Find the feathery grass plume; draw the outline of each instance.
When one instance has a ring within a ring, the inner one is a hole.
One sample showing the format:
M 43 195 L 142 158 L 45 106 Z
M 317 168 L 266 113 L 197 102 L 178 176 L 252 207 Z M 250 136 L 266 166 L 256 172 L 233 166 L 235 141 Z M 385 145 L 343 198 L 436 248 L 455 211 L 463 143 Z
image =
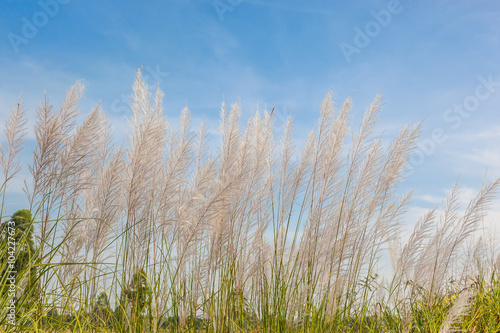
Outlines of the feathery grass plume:
M 103 261 L 113 256 L 111 244 L 112 240 L 119 236 L 119 222 L 123 214 L 122 189 L 124 161 L 124 154 L 121 148 L 113 153 L 111 143 L 112 136 L 107 121 L 103 119 L 102 127 L 103 133 L 99 143 L 100 147 L 96 149 L 95 162 L 90 171 L 92 186 L 83 191 L 82 198 L 85 203 L 83 211 L 84 220 L 82 226 L 82 232 L 86 237 L 83 250 L 85 255 L 84 261 L 92 266 L 87 267 L 88 275 L 85 281 L 90 281 L 90 298 L 95 300 L 97 291 L 96 287 L 99 283 L 99 277 L 106 278 L 109 267 L 102 265 Z
M 20 172 L 22 167 L 19 162 L 17 155 L 23 150 L 24 138 L 27 133 L 26 124 L 26 111 L 19 95 L 19 101 L 11 110 L 8 117 L 3 131 L 7 140 L 6 147 L 2 142 L 0 145 L 0 165 L 3 171 L 3 180 L 0 192 L 2 194 L 0 214 L 0 225 L 2 222 L 2 218 L 4 215 L 4 209 L 6 197 L 6 188 L 10 180 Z
M 169 150 L 168 158 L 163 169 L 160 186 L 161 200 L 158 212 L 165 212 L 158 216 L 159 224 L 158 230 L 161 235 L 160 242 L 165 241 L 170 245 L 165 251 L 159 251 L 159 261 L 163 262 L 167 261 L 172 268 L 169 273 L 168 284 L 158 280 L 156 284 L 158 289 L 171 289 L 173 297 L 182 296 L 177 311 L 182 322 L 186 318 L 186 312 L 198 309 L 203 297 L 206 285 L 207 271 L 203 263 L 204 259 L 203 252 L 204 244 L 203 240 L 209 228 L 208 222 L 211 217 L 210 208 L 216 173 L 216 166 L 208 151 L 207 129 L 204 123 L 200 124 L 196 137 L 191 133 L 188 108 L 182 111 L 181 122 L 177 130 L 173 132 L 168 146 Z M 165 309 L 170 298 L 162 296 L 156 300 L 158 308 Z M 173 290 L 175 284 L 181 284 L 182 288 Z M 190 167 L 196 160 L 196 167 Z M 197 143 L 195 148 L 195 138 Z
M 312 170 L 304 202 L 308 210 L 307 218 L 303 237 L 301 241 L 301 266 L 306 270 L 302 273 L 308 276 L 309 281 L 315 273 L 315 265 L 318 248 L 318 242 L 322 233 L 324 228 L 324 224 L 327 219 L 322 217 L 325 213 L 324 209 L 324 205 L 330 198 L 331 185 L 339 186 L 335 179 L 341 167 L 334 161 L 342 151 L 344 137 L 347 135 L 347 118 L 339 116 L 343 113 L 348 114 L 350 110 L 349 106 L 341 109 L 338 119 L 339 123 L 332 125 L 334 117 L 334 107 L 331 94 L 330 92 L 325 98 L 320 110 L 321 113 L 320 120 L 318 121 L 313 155 Z M 333 143 L 328 139 L 334 139 Z M 333 131 L 338 131 L 338 134 Z
M 150 105 L 151 94 L 143 80 L 142 73 L 138 70 L 132 98 L 132 114 L 129 120 L 131 129 L 128 135 L 130 146 L 127 150 L 126 183 L 125 182 L 126 211 L 127 215 L 126 228 L 131 228 L 129 243 L 132 261 L 127 263 L 133 265 L 134 271 L 138 269 L 137 264 L 144 261 L 145 247 L 149 233 L 151 211 L 150 200 L 152 196 L 151 190 L 160 169 L 164 155 L 167 126 L 166 118 L 162 114 L 161 102 L 162 94 L 158 89 L 154 105 Z
M 400 287 L 403 282 L 411 281 L 411 278 L 419 273 L 415 268 L 415 267 L 425 248 L 425 243 L 431 236 L 432 229 L 434 226 L 434 221 L 436 209 L 432 209 L 427 212 L 416 224 L 407 242 L 404 246 L 399 255 L 397 255 L 397 261 L 393 262 L 393 267 L 394 275 L 390 289 L 397 288 L 398 292 L 402 290 Z M 399 294 L 394 298 L 398 299 L 400 298 Z
M 248 161 L 242 162 L 248 165 L 249 170 L 244 172 L 248 177 L 243 189 L 244 198 L 241 202 L 240 216 L 236 221 L 241 221 L 237 228 L 238 232 L 235 236 L 236 240 L 235 246 L 239 251 L 238 255 L 240 256 L 237 260 L 243 262 L 247 262 L 247 265 L 240 265 L 237 273 L 236 282 L 237 288 L 241 289 L 245 280 L 252 278 L 257 271 L 251 261 L 256 259 L 253 255 L 253 250 L 255 246 L 260 247 L 260 242 L 271 221 L 271 207 L 267 204 L 272 197 L 273 171 L 274 167 L 273 130 L 273 123 L 272 118 L 268 112 L 264 112 L 264 116 L 262 120 L 258 110 L 252 119 L 253 125 L 249 127 L 249 152 Z
M 120 270 L 121 278 L 115 280 L 123 288 L 131 283 L 131 279 L 141 272 L 156 274 L 157 273 L 146 269 L 150 264 L 150 252 L 154 252 L 157 245 L 155 230 L 156 218 L 159 214 L 155 210 L 160 204 L 161 198 L 159 198 L 161 191 L 156 184 L 158 175 L 160 175 L 164 159 L 168 126 L 167 119 L 163 115 L 162 105 L 163 93 L 158 89 L 151 104 L 151 95 L 146 84 L 143 80 L 141 71 L 137 70 L 137 78 L 133 87 L 134 92 L 131 98 L 131 109 L 132 113 L 129 119 L 130 128 L 128 134 L 122 191 L 124 199 L 124 207 L 125 220 L 123 225 L 124 241 L 120 256 L 121 265 Z M 125 316 L 126 309 L 120 309 L 121 313 Z M 134 310 L 137 304 L 131 304 Z M 140 315 L 136 312 L 133 316 Z
M 53 107 L 48 102 L 46 96 L 38 109 L 35 130 L 37 145 L 34 154 L 33 166 L 29 166 L 33 179 L 33 187 L 30 196 L 30 209 L 33 210 L 36 206 L 39 211 L 35 216 L 39 215 L 41 219 L 39 239 L 41 255 L 42 258 L 46 247 L 50 248 L 49 235 L 52 229 L 51 214 L 59 201 L 64 194 L 64 186 L 68 183 L 64 180 L 71 176 L 72 171 L 79 169 L 74 166 L 75 161 L 66 159 L 67 164 L 62 164 L 62 157 L 66 154 L 69 141 L 69 135 L 76 125 L 75 118 L 79 115 L 78 103 L 84 89 L 82 83 L 78 82 L 68 91 L 58 114 L 52 112 Z
M 61 249 L 61 256 L 64 263 L 81 263 L 82 265 L 73 264 L 64 266 L 61 270 L 62 283 L 75 280 L 79 274 L 84 273 L 79 279 L 86 280 L 87 276 L 84 264 L 88 262 L 92 256 L 89 237 L 91 235 L 93 211 L 92 202 L 93 196 L 89 198 L 89 194 L 99 183 L 98 172 L 104 167 L 103 151 L 108 150 L 109 140 L 109 129 L 104 115 L 98 106 L 87 115 L 81 125 L 77 126 L 73 134 L 67 139 L 64 152 L 60 157 L 61 170 L 68 170 L 61 177 L 61 182 L 58 190 L 61 191 L 60 211 L 64 214 L 65 218 L 61 220 L 62 230 L 62 236 L 66 243 Z M 59 233 L 55 227 L 54 234 Z M 73 290 L 68 289 L 70 295 Z M 82 292 L 87 292 L 86 287 Z
M 169 146 L 169 160 L 166 166 L 165 188 L 162 190 L 166 197 L 171 196 L 174 201 L 172 206 L 173 228 L 170 235 L 172 240 L 171 244 L 175 246 L 175 254 L 174 261 L 176 265 L 175 275 L 173 277 L 173 283 L 181 287 L 176 292 L 179 297 L 179 317 L 181 322 L 186 321 L 189 304 L 187 289 L 190 270 L 195 264 L 195 260 L 194 256 L 198 248 L 204 226 L 197 218 L 190 201 L 192 200 L 192 178 L 193 178 L 191 165 L 194 161 L 194 143 L 195 135 L 191 132 L 189 111 L 186 106 L 182 112 L 180 122 L 177 131 L 173 131 Z M 169 189 L 168 193 L 165 189 Z
M 90 190 L 87 198 L 92 204 L 90 212 L 93 220 L 88 232 L 90 244 L 94 258 L 92 262 L 100 262 L 104 255 L 103 251 L 111 239 L 112 234 L 118 234 L 118 224 L 121 217 L 123 205 L 121 195 L 123 169 L 124 167 L 124 155 L 122 150 L 117 150 L 97 176 L 99 182 L 93 191 Z
M 84 88 L 78 81 L 67 93 L 58 113 L 52 112 L 53 107 L 48 102 L 46 96 L 38 110 L 35 125 L 36 146 L 32 165 L 28 167 L 33 178 L 32 189 L 25 188 L 30 204 L 30 209 L 34 214 L 34 219 L 41 221 L 36 223 L 35 234 L 35 240 L 39 253 L 40 264 L 48 264 L 54 257 L 57 251 L 65 245 L 63 240 L 57 240 L 57 230 L 61 223 L 61 201 L 65 193 L 64 189 L 69 184 L 68 180 L 72 177 L 74 172 L 79 170 L 75 166 L 75 161 L 70 161 L 66 159 L 71 141 L 71 135 L 76 125 L 76 118 L 79 114 L 78 103 Z M 53 273 L 43 268 L 38 281 L 39 289 L 43 292 L 54 286 Z M 38 308 L 38 314 L 43 309 Z
M 230 211 L 233 204 L 230 198 L 239 196 L 238 191 L 243 180 L 244 175 L 238 172 L 237 163 L 241 148 L 239 124 L 240 108 L 238 104 L 233 105 L 229 113 L 227 113 L 224 102 L 221 109 L 221 124 L 219 130 L 221 137 L 221 142 L 218 151 L 218 177 L 216 180 L 216 187 L 214 195 L 215 202 L 211 207 L 211 211 L 215 213 L 214 217 L 210 222 L 210 249 L 211 251 L 208 264 L 211 271 L 215 271 L 221 262 L 224 251 L 227 247 L 231 239 L 231 220 Z
M 286 170 L 280 172 L 291 174 L 292 179 L 290 193 L 285 192 L 280 186 L 275 191 L 272 205 L 277 206 L 276 202 L 290 200 L 288 210 L 283 213 L 288 225 L 275 227 L 276 221 L 280 221 L 280 210 L 273 220 L 274 236 L 272 252 L 263 240 L 258 253 L 261 258 L 261 262 L 265 262 L 262 258 L 271 257 L 271 265 L 262 265 L 261 271 L 264 278 L 262 283 L 264 287 L 261 291 L 261 297 L 266 298 L 267 294 L 280 296 L 278 297 L 270 297 L 269 301 L 266 301 L 268 308 L 264 308 L 262 317 L 271 317 L 266 312 L 273 314 L 270 319 L 280 323 L 289 316 L 293 317 L 300 312 L 304 299 L 301 295 L 302 291 L 298 286 L 302 283 L 301 258 L 301 240 L 303 236 L 301 222 L 307 214 L 307 196 L 311 180 L 310 176 L 314 165 L 314 147 L 316 143 L 316 132 L 314 129 L 309 135 L 305 145 L 302 150 L 296 167 L 290 167 Z M 291 227 L 295 229 L 292 235 L 288 236 L 288 231 Z M 296 212 L 294 205 L 301 207 Z M 281 176 L 277 175 L 277 179 L 281 182 Z M 267 285 L 271 286 L 268 291 Z M 283 240 L 279 241 L 281 236 Z
M 64 189 L 62 204 L 63 207 L 70 207 L 74 201 L 74 197 L 84 190 L 91 188 L 94 184 L 95 172 L 103 167 L 103 149 L 106 150 L 109 143 L 109 131 L 106 118 L 98 106 L 86 116 L 81 126 L 77 127 L 75 132 L 67 141 L 65 152 L 61 157 L 61 161 L 62 169 L 67 171 L 64 178 L 66 183 Z
M 319 170 L 319 174 L 324 177 L 317 180 L 316 169 L 313 173 L 313 185 L 321 191 L 314 195 L 313 202 L 317 200 L 317 210 L 308 212 L 310 217 L 328 222 L 323 227 L 318 226 L 313 239 L 323 240 L 319 243 L 321 247 L 320 257 L 316 261 L 313 257 L 311 261 L 323 262 L 322 274 L 328 274 L 325 289 L 333 288 L 332 294 L 334 299 L 345 293 L 349 278 L 344 268 L 343 262 L 352 255 L 350 238 L 356 234 L 356 226 L 351 224 L 348 202 L 355 199 L 355 194 L 351 191 L 356 191 L 355 174 L 361 163 L 361 157 L 368 149 L 366 140 L 374 129 L 370 127 L 374 125 L 378 106 L 374 104 L 369 108 L 362 121 L 358 135 L 353 140 L 345 162 L 341 154 L 345 139 L 348 133 L 347 116 L 351 109 L 351 101 L 347 100 L 332 127 L 331 137 L 333 141 L 328 147 L 331 155 L 317 156 L 315 160 L 331 169 Z M 329 250 L 332 238 L 335 242 L 333 249 Z M 345 174 L 339 174 L 343 168 Z M 321 235 L 329 235 L 323 239 Z
M 445 319 L 443 323 L 439 329 L 439 333 L 443 333 L 464 331 L 453 326 L 458 323 L 461 316 L 465 315 L 469 309 L 472 303 L 472 299 L 474 294 L 471 290 L 467 289 L 459 294 L 456 298 L 452 307 L 448 311 Z
M 477 238 L 471 237 L 465 243 L 463 254 L 458 257 L 458 263 L 451 264 L 449 275 L 450 282 L 464 288 L 474 282 L 481 280 L 482 276 L 486 277 L 490 277 L 490 282 L 494 282 L 495 272 L 492 268 L 494 267 L 494 261 L 489 255 L 489 251 L 495 252 L 494 247 L 490 244 L 481 236 Z
M 458 200 L 459 190 L 458 185 L 455 185 L 447 197 L 445 210 L 441 215 L 440 222 L 435 232 L 429 239 L 423 250 L 418 258 L 415 268 L 415 273 L 412 280 L 427 289 L 429 294 L 428 297 L 432 298 L 435 294 L 440 292 L 444 282 L 448 277 L 449 270 L 454 261 L 455 257 L 459 252 L 464 241 L 480 228 L 480 223 L 485 215 L 485 210 L 490 202 L 495 196 L 500 184 L 500 180 L 496 180 L 488 184 L 484 185 L 474 199 L 469 203 L 462 216 L 458 214 L 459 209 Z

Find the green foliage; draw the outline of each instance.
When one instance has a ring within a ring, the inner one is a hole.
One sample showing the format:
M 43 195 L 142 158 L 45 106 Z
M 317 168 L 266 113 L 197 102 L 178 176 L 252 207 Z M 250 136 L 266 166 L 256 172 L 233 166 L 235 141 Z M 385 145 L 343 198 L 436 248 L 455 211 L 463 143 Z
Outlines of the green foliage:
M 148 282 L 145 270 L 141 269 L 133 274 L 132 278 L 129 284 L 122 289 L 119 302 L 115 312 L 118 323 L 124 327 L 142 327 L 150 319 L 152 302 L 151 297 L 151 289 Z
M 8 240 L 9 231 L 14 230 L 14 235 L 13 237 L 17 246 L 16 249 L 16 258 L 14 267 L 14 271 L 21 272 L 30 266 L 30 262 L 33 262 L 33 258 L 35 255 L 35 248 L 33 238 L 33 222 L 31 212 L 26 209 L 22 209 L 15 212 L 12 216 L 10 221 L 4 222 L 1 228 L 4 235 L 4 241 Z
M 99 327 L 107 327 L 111 326 L 113 313 L 112 312 L 108 296 L 106 292 L 101 292 L 95 301 L 93 305 L 92 312 L 92 316 L 94 324 Z
M 21 297 L 17 296 L 17 303 L 23 307 L 28 308 L 36 301 L 37 293 L 37 269 L 36 265 L 37 259 L 37 254 L 33 240 L 34 234 L 33 219 L 30 211 L 26 209 L 22 209 L 15 212 L 12 216 L 10 220 L 4 222 L 1 226 L 2 243 L 1 248 L 6 254 L 2 255 L 1 264 L 2 279 L 5 279 L 6 274 L 12 271 L 16 278 L 16 286 L 23 288 L 23 292 Z M 12 254 L 15 259 L 13 265 L 8 259 Z M 7 290 L 3 288 L 3 294 Z

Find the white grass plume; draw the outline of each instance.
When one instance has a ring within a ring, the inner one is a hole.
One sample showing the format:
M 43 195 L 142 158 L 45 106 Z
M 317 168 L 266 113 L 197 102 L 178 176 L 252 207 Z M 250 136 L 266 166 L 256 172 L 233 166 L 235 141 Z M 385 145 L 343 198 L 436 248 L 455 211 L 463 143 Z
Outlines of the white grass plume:
M 449 309 L 444 321 L 439 330 L 439 333 L 457 332 L 463 330 L 457 330 L 453 325 L 457 324 L 460 316 L 462 316 L 466 314 L 472 302 L 474 295 L 473 291 L 466 289 L 459 294 L 455 300 L 453 306 Z
M 27 133 L 26 124 L 26 111 L 22 103 L 20 96 L 17 104 L 13 106 L 5 123 L 4 133 L 6 138 L 6 146 L 2 143 L 0 146 L 0 163 L 3 173 L 3 181 L 0 187 L 3 189 L 1 203 L 2 211 L 0 211 L 0 225 L 4 214 L 3 209 L 5 205 L 6 193 L 6 188 L 10 180 L 20 172 L 22 167 L 19 162 L 18 155 L 24 148 L 24 138 Z

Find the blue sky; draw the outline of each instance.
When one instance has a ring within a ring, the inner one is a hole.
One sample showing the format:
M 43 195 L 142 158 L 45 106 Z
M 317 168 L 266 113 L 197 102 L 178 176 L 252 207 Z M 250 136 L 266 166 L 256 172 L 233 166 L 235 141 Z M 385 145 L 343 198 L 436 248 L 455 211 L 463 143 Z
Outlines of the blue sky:
M 379 127 L 390 138 L 406 123 L 425 119 L 418 159 L 414 163 L 415 170 L 404 184 L 406 188 L 416 187 L 415 204 L 423 208 L 439 203 L 460 174 L 465 194 L 472 193 L 480 186 L 484 172 L 488 169 L 489 179 L 500 176 L 500 25 L 500 3 L 492 1 L 379 1 L 269 0 L 163 1 L 1 0 L 0 9 L 0 126 L 21 92 L 29 115 L 33 116 L 45 89 L 54 106 L 61 102 L 67 89 L 79 79 L 83 79 L 87 87 L 81 113 L 88 113 L 100 99 L 118 138 L 123 137 L 128 96 L 138 68 L 142 66 L 147 82 L 154 87 L 158 82 L 165 93 L 165 112 L 174 123 L 182 108 L 188 104 L 195 122 L 205 116 L 214 131 L 218 125 L 218 114 L 223 96 L 228 104 L 240 98 L 245 118 L 258 106 L 276 106 L 278 113 L 285 115 L 293 111 L 298 141 L 303 140 L 319 116 L 319 104 L 332 87 L 338 103 L 352 95 L 354 102 L 353 124 L 357 122 L 373 98 L 382 91 L 384 103 Z M 23 154 L 23 160 L 30 162 L 32 140 Z M 495 205 L 493 216 L 500 216 L 500 205 Z

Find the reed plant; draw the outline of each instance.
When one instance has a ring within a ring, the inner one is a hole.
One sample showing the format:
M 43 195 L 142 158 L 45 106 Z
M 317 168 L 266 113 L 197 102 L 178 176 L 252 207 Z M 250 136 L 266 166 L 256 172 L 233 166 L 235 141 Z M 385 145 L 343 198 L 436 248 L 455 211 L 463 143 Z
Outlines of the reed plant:
M 351 129 L 351 98 L 337 107 L 330 92 L 321 104 L 319 120 L 301 149 L 295 146 L 293 120 L 289 118 L 276 138 L 273 112 L 256 110 L 242 129 L 240 104 L 220 107 L 219 145 L 210 142 L 208 129 L 204 123 L 193 130 L 188 109 L 183 109 L 178 126 L 171 129 L 162 108 L 163 93 L 158 89 L 153 97 L 139 72 L 133 88 L 127 138 L 119 147 L 114 145 L 110 125 L 99 105 L 78 122 L 79 102 L 85 87 L 79 82 L 71 88 L 57 112 L 45 96 L 38 109 L 33 131 L 36 139 L 32 162 L 26 169 L 30 175 L 24 185 L 30 215 L 21 231 L 6 210 L 10 185 L 23 168 L 17 157 L 25 145 L 26 115 L 21 101 L 14 106 L 5 125 L 0 161 L 3 173 L 0 222 L 2 228 L 0 326 L 3 331 L 84 332 L 448 332 L 459 329 L 480 332 L 500 330 L 499 256 L 494 247 L 487 248 L 476 238 L 488 207 L 499 188 L 500 180 L 485 184 L 466 208 L 459 205 L 460 186 L 455 184 L 442 207 L 433 208 L 419 220 L 407 241 L 403 243 L 402 224 L 413 193 L 401 193 L 400 186 L 408 174 L 407 163 L 415 150 L 422 123 L 406 125 L 388 144 L 376 129 L 382 97 L 375 98 L 356 128 Z M 380 261 L 389 248 L 393 271 L 389 274 L 380 272 Z M 9 279 L 12 261 L 22 263 L 13 280 Z M 17 236 L 15 250 L 9 240 L 9 222 Z M 14 284 L 15 294 L 8 294 Z

